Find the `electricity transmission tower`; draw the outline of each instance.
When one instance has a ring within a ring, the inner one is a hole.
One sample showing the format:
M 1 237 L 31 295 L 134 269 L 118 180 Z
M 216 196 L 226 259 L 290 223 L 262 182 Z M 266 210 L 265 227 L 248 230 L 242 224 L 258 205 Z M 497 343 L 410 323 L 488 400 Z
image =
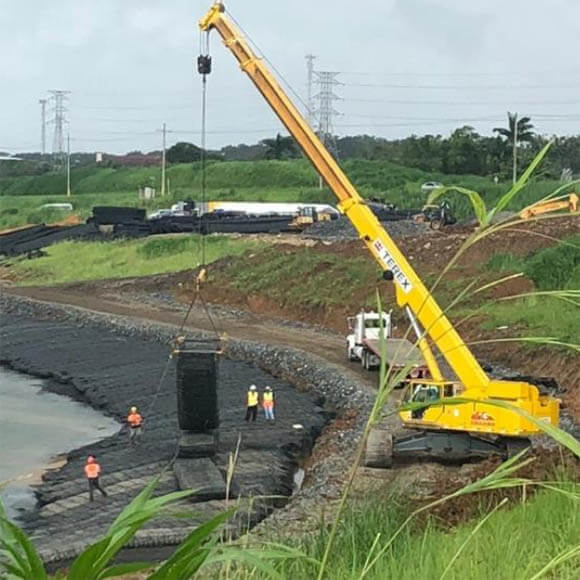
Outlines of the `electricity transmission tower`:
M 315 97 L 319 102 L 319 106 L 317 110 L 318 118 L 318 127 L 319 135 L 325 145 L 336 158 L 337 154 L 337 145 L 334 138 L 333 117 L 340 113 L 334 109 L 333 102 L 341 98 L 334 93 L 334 87 L 341 84 L 336 77 L 341 73 L 328 71 L 314 71 L 316 82 L 319 86 L 319 92 Z
M 38 103 L 39 102 L 41 106 L 41 152 L 43 156 L 46 154 L 46 109 L 47 99 L 39 99 Z
M 307 66 L 307 120 L 310 125 L 314 127 L 315 121 L 315 108 L 313 96 L 314 65 L 315 56 L 311 54 L 307 54 L 305 57 Z
M 49 90 L 50 100 L 53 105 L 54 118 L 49 122 L 54 123 L 53 149 L 52 147 L 53 162 L 54 168 L 64 168 L 66 162 L 67 156 L 65 148 L 64 128 L 67 123 L 66 115 L 67 109 L 65 104 L 71 91 L 59 90 Z

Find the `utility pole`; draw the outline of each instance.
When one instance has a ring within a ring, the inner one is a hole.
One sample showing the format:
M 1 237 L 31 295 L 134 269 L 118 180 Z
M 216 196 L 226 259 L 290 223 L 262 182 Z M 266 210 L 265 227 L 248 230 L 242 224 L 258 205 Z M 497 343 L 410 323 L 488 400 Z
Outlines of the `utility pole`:
M 46 154 L 46 107 L 47 99 L 39 99 L 38 103 L 39 102 L 41 106 L 41 152 L 43 156 Z
M 59 90 L 50 90 L 50 99 L 54 104 L 54 117 L 51 121 L 54 125 L 53 150 L 52 149 L 54 167 L 62 169 L 65 164 L 65 159 L 66 155 L 64 149 L 64 128 L 67 123 L 66 114 L 67 110 L 65 104 L 71 91 Z
M 514 124 L 514 129 L 513 152 L 513 184 L 515 184 L 517 180 L 517 153 L 518 131 L 518 115 L 519 114 L 515 113 Z
M 313 88 L 314 68 L 314 62 L 315 56 L 311 54 L 308 54 L 305 56 L 307 68 L 307 119 L 308 123 L 312 126 L 314 125 L 314 114 L 315 110 L 313 98 L 313 93 L 312 86 Z
M 161 187 L 161 197 L 165 196 L 166 188 L 166 131 L 166 123 L 163 123 L 163 127 L 162 131 L 163 135 L 163 140 L 162 163 Z
M 67 135 L 67 196 L 70 197 L 71 195 L 70 172 L 70 132 L 68 132 Z

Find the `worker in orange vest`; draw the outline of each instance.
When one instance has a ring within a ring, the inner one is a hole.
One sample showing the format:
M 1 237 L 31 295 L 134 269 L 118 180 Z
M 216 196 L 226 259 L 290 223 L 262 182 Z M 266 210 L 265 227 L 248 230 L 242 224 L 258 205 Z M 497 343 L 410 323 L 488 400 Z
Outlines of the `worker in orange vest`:
M 265 415 L 266 420 L 270 420 L 275 421 L 274 412 L 274 394 L 270 386 L 266 386 L 262 398 L 262 405 L 264 409 Z
M 142 426 L 143 420 L 142 416 L 138 412 L 137 407 L 133 406 L 131 408 L 127 418 L 127 422 L 129 429 L 129 437 L 131 445 L 137 444 L 141 436 L 142 432 Z
M 247 393 L 246 398 L 246 402 L 247 408 L 246 412 L 245 421 L 248 422 L 251 418 L 253 422 L 256 420 L 258 408 L 259 400 L 259 396 L 256 385 L 251 385 Z
M 94 456 L 88 456 L 86 463 L 84 467 L 84 471 L 88 481 L 90 501 L 93 502 L 94 500 L 94 491 L 95 489 L 99 490 L 103 497 L 107 497 L 107 494 L 101 486 L 99 482 L 99 477 L 101 473 L 101 468 L 99 464 Z

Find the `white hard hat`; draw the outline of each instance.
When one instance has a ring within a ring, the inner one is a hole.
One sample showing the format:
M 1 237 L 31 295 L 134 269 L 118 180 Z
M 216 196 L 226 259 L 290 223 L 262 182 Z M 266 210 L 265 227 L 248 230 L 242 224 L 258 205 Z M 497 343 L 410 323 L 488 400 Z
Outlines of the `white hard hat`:
M 250 388 L 251 391 L 257 390 L 255 389 L 257 388 L 256 385 L 251 385 Z
M 133 406 L 132 408 L 131 406 L 131 411 L 132 413 L 136 413 L 137 411 L 137 407 Z
M 270 386 L 266 386 L 265 389 L 265 390 L 270 391 L 272 390 Z

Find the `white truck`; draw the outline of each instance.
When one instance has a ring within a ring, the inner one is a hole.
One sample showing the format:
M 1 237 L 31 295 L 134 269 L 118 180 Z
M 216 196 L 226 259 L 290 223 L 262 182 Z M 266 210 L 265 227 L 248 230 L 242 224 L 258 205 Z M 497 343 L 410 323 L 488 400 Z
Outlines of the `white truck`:
M 380 343 L 381 329 L 381 314 L 374 311 L 367 312 L 363 310 L 356 315 L 347 318 L 349 333 L 346 338 L 346 354 L 349 361 L 359 361 L 364 369 L 369 370 L 377 369 L 380 365 L 381 359 L 381 347 Z M 392 324 L 391 311 L 382 313 L 382 322 L 385 341 L 385 350 L 387 367 L 393 371 L 397 371 L 410 365 L 410 370 L 406 378 L 429 378 L 428 368 L 418 347 L 407 339 L 393 338 L 392 333 L 393 328 Z

